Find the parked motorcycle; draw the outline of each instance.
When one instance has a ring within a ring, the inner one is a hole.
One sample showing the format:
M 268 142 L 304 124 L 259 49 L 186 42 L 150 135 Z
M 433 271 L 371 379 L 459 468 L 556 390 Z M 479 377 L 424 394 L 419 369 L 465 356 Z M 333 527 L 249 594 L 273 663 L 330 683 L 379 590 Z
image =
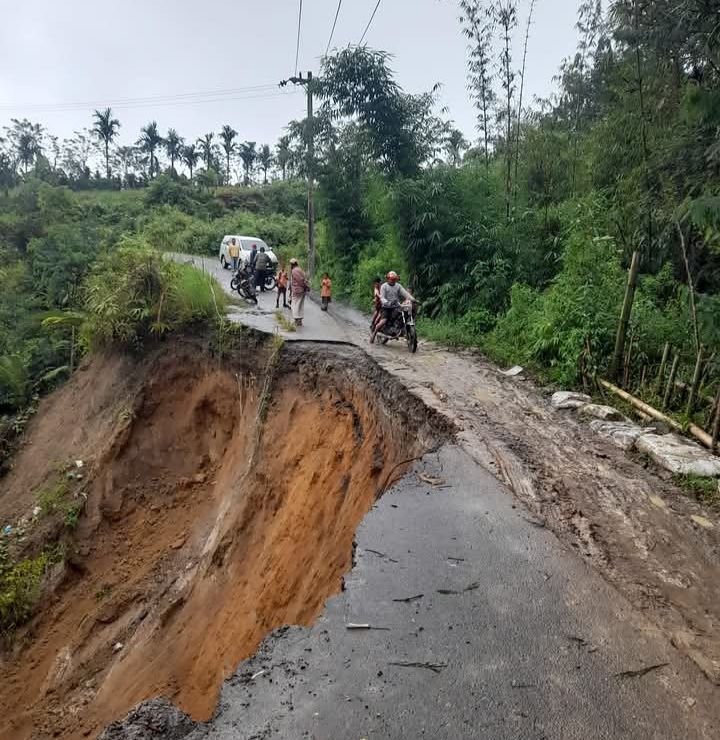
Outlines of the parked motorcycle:
M 415 319 L 417 314 L 417 303 L 409 300 L 407 300 L 394 310 L 392 316 L 381 330 L 377 332 L 376 339 L 379 339 L 382 344 L 386 344 L 390 340 L 399 340 L 405 338 L 410 353 L 416 353 L 418 344 Z
M 276 267 L 277 266 L 273 265 L 265 270 L 264 287 L 266 291 L 271 291 L 275 289 L 277 284 L 276 275 Z
M 243 267 L 236 272 L 231 281 L 231 289 L 238 292 L 239 295 L 246 300 L 257 304 L 257 299 L 256 290 L 252 274 Z

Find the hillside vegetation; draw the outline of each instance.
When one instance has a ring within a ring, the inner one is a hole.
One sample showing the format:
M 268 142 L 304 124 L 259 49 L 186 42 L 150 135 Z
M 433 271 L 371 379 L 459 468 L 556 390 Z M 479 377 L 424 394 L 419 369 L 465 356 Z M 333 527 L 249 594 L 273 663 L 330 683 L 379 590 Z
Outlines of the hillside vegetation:
M 162 252 L 168 250 L 215 255 L 223 233 L 262 233 L 270 244 L 296 250 L 304 240 L 305 225 L 298 211 L 298 188 L 293 184 L 257 189 L 219 191 L 210 195 L 160 176 L 147 189 L 129 192 L 75 192 L 64 186 L 55 186 L 29 176 L 25 181 L 0 198 L 0 433 L 0 460 L 5 456 L 38 396 L 66 378 L 87 350 L 109 343 L 123 344 L 133 351 L 141 349 L 144 342 L 199 321 L 217 322 L 225 313 L 227 299 L 223 290 L 201 271 L 163 258 Z
M 77 327 L 81 349 L 91 345 L 91 336 L 126 336 L 125 328 L 97 330 L 102 291 L 116 281 L 114 298 L 121 301 L 129 282 L 112 278 L 112 270 L 126 270 L 130 247 L 160 269 L 145 249 L 213 254 L 221 234 L 245 230 L 305 259 L 305 179 L 311 177 L 317 192 L 319 270 L 331 273 L 336 294 L 368 309 L 372 278 L 394 268 L 422 302 L 421 331 L 449 344 L 478 346 L 502 362 L 528 364 L 557 382 L 572 385 L 607 373 L 631 390 L 708 428 L 720 373 L 720 48 L 716 8 L 695 0 L 677 6 L 662 1 L 616 0 L 606 8 L 588 0 L 579 4 L 577 53 L 560 66 L 556 96 L 529 104 L 523 97 L 525 70 L 532 57 L 512 58 L 513 40 L 532 34 L 532 13 L 546 10 L 509 1 L 461 0 L 458 43 L 468 43 L 468 88 L 477 113 L 477 136 L 474 144 L 437 110 L 438 90 L 409 95 L 395 82 L 390 55 L 365 47 L 345 49 L 324 57 L 312 88 L 317 104 L 313 120 L 291 121 L 275 149 L 240 140 L 231 125 L 189 144 L 171 127 L 164 136 L 154 120 L 143 128 L 134 147 L 117 146 L 120 124 L 109 109 L 93 114 L 93 129 L 64 143 L 54 158 L 42 125 L 13 120 L 0 156 L 0 171 L 7 195 L 0 200 L 1 287 L 0 404 L 5 412 L 22 408 L 32 394 L 67 373 Z M 640 269 L 625 343 L 615 341 L 632 255 Z M 700 351 L 701 409 L 664 390 L 668 380 L 689 386 Z M 169 316 L 153 304 L 141 334 L 163 328 Z M 43 323 L 44 312 L 93 312 L 91 321 L 77 316 Z M 98 145 L 95 174 L 88 164 L 90 141 Z M 674 356 L 678 356 L 676 377 L 667 378 Z

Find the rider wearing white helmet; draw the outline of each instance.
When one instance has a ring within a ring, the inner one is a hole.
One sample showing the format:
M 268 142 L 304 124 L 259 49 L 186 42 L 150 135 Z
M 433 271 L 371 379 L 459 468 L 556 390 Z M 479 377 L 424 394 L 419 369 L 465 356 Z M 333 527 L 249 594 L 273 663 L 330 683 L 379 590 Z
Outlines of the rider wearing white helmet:
M 375 336 L 392 318 L 394 313 L 403 301 L 409 300 L 415 302 L 414 297 L 399 283 L 397 272 L 391 271 L 386 274 L 386 282 L 381 285 L 380 292 L 380 300 L 382 316 L 376 325 L 371 335 L 371 343 L 375 341 Z

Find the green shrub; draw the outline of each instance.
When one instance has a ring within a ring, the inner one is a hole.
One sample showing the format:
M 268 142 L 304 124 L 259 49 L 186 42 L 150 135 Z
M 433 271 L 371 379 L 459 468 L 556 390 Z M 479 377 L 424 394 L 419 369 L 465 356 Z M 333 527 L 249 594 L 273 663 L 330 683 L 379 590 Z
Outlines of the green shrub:
M 66 500 L 69 494 L 69 489 L 65 481 L 61 481 L 53 485 L 43 488 L 37 495 L 37 501 L 43 515 L 50 515 L 55 513 L 65 506 Z
M 48 565 L 48 556 L 44 553 L 35 558 L 29 558 L 14 562 L 9 557 L 5 538 L 0 535 L 0 633 L 6 635 L 28 620 L 31 615 L 40 593 L 42 579 Z
M 373 280 L 379 276 L 383 281 L 388 270 L 395 270 L 400 276 L 401 281 L 407 286 L 407 269 L 404 257 L 396 245 L 390 239 L 382 243 L 373 242 L 363 250 L 354 272 L 349 276 L 331 276 L 337 278 L 351 279 L 347 282 L 351 299 L 354 305 L 367 311 L 371 309 L 372 301 Z
M 191 266 L 170 261 L 139 237 L 125 239 L 112 256 L 102 259 L 95 267 L 87 283 L 85 303 L 87 318 L 82 333 L 86 346 L 97 346 L 115 343 L 137 347 L 148 337 L 158 337 L 192 323 L 217 320 L 225 316 L 227 299 L 223 290 L 213 278 Z
M 511 288 L 509 309 L 497 322 L 492 332 L 486 337 L 485 346 L 490 353 L 499 360 L 506 363 L 528 363 L 530 355 L 530 347 L 534 339 L 534 322 L 542 310 L 543 300 L 542 294 L 525 285 L 517 284 Z
M 37 501 L 43 515 L 48 516 L 59 515 L 65 527 L 72 530 L 77 526 L 81 514 L 84 508 L 84 500 L 73 495 L 66 481 L 61 480 L 54 484 L 46 486 L 37 495 Z

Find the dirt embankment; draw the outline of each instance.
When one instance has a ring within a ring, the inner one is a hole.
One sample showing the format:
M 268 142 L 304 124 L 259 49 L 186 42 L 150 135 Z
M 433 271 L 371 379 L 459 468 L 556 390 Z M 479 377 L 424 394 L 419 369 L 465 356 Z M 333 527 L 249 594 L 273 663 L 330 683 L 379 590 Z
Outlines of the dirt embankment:
M 180 341 L 165 346 L 137 365 L 118 357 L 96 358 L 40 411 L 10 476 L 0 484 L 0 513 L 6 520 L 34 506 L 33 492 L 55 473 L 59 464 L 79 458 L 86 462 L 88 503 L 71 543 L 72 552 L 58 585 L 43 597 L 36 619 L 16 636 L 14 649 L 1 657 L 0 736 L 9 739 L 93 736 L 142 700 L 165 696 L 195 719 L 207 719 L 214 710 L 222 682 L 273 628 L 286 624 L 310 625 L 328 597 L 341 588 L 343 574 L 351 567 L 353 533 L 379 493 L 402 468 L 401 462 L 426 450 L 449 432 L 448 426 L 359 352 L 297 347 L 277 351 L 270 344 L 245 346 L 220 364 L 198 341 Z

